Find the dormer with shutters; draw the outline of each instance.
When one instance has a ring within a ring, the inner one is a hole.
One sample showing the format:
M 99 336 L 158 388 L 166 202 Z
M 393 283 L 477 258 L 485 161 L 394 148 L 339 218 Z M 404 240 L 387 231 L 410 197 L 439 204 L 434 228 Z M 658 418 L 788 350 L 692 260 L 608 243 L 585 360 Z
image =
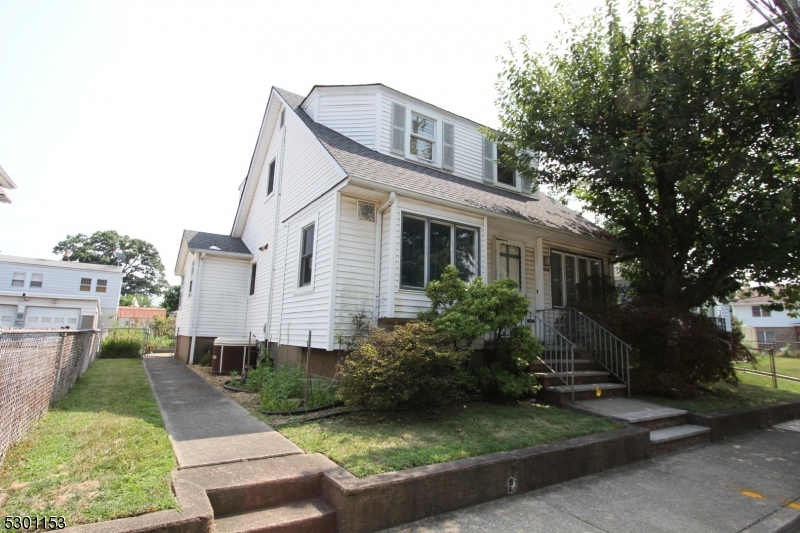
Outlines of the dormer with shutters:
M 360 86 L 316 86 L 304 100 L 302 107 L 313 120 L 334 130 L 371 149 L 412 162 L 437 169 L 460 177 L 477 181 L 509 191 L 530 195 L 532 188 L 513 171 L 503 168 L 498 147 L 481 134 L 481 125 L 405 94 L 379 84 Z

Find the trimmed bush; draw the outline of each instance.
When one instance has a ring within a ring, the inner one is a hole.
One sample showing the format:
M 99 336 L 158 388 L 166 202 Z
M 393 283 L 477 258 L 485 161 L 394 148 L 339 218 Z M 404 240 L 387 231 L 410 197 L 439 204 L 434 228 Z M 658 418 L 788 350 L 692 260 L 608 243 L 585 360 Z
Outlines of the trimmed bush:
M 464 398 L 471 386 L 472 380 L 465 368 L 471 350 L 459 349 L 453 345 L 451 337 L 437 331 L 431 324 L 424 322 L 412 322 L 388 332 L 371 325 L 367 334 L 358 341 L 354 350 L 349 353 L 339 368 L 341 383 L 337 396 L 348 405 L 363 405 L 374 410 L 388 411 L 403 408 L 416 409 L 449 404 Z

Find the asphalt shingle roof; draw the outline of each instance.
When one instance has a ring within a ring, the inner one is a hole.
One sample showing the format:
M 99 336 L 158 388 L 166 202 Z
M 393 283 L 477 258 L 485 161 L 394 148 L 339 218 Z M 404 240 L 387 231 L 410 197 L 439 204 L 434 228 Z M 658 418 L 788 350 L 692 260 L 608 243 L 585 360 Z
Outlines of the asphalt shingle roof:
M 247 254 L 251 254 L 251 252 L 244 243 L 241 238 L 224 235 L 188 230 L 186 230 L 186 236 L 188 248 L 192 249 L 213 250 L 232 253 Z M 215 245 L 218 249 L 210 248 Z
M 370 180 L 388 187 L 414 191 L 431 197 L 458 203 L 475 208 L 517 218 L 550 227 L 588 236 L 607 238 L 607 234 L 600 228 L 580 215 L 544 193 L 540 191 L 538 200 L 471 180 L 459 177 L 372 150 L 327 127 L 315 122 L 299 106 L 305 98 L 278 88 L 276 90 L 294 110 L 348 175 Z

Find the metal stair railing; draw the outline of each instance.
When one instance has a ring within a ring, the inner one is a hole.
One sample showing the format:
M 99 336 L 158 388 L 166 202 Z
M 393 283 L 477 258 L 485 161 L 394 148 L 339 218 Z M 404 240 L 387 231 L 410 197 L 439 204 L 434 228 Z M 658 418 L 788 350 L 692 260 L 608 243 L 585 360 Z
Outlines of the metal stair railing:
M 626 385 L 627 395 L 630 396 L 630 382 L 629 359 L 631 347 L 608 330 L 575 308 L 568 307 L 541 311 L 544 321 L 560 332 L 581 350 L 592 357 L 621 382 Z
M 540 361 L 559 379 L 570 389 L 572 403 L 574 403 L 574 360 L 576 349 L 575 344 L 540 317 L 533 313 L 529 313 L 526 321 L 530 326 L 534 335 L 544 348 Z

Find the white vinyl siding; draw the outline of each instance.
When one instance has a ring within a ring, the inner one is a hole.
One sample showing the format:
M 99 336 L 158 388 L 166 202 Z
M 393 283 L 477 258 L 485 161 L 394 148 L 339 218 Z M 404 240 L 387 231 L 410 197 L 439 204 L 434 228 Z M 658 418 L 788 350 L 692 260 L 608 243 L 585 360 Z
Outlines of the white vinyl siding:
M 250 260 L 238 260 L 207 255 L 198 264 L 202 261 L 202 271 L 199 284 L 195 285 L 194 291 L 199 300 L 197 307 L 197 335 L 203 337 L 231 336 L 236 337 L 246 337 L 245 319 L 250 273 Z
M 182 282 L 181 286 L 179 308 L 176 319 L 176 328 L 179 328 L 179 334 L 186 336 L 190 335 L 189 331 L 190 325 L 191 306 L 192 296 L 189 292 L 189 285 L 192 278 L 191 267 L 195 260 L 195 253 L 188 252 L 186 258 L 182 275 Z
M 374 148 L 375 138 L 375 122 L 376 90 L 370 92 L 362 91 L 350 93 L 342 93 L 336 92 L 328 93 L 321 91 L 318 98 L 315 121 L 328 127 L 369 148 Z
M 373 312 L 374 295 L 375 223 L 361 220 L 357 217 L 357 199 L 346 196 L 341 196 L 338 253 L 338 268 L 336 280 L 334 333 L 348 334 L 352 327 L 351 321 L 352 315 L 364 311 L 370 318 Z
M 315 90 L 306 98 L 301 107 L 309 116 L 313 120 L 317 121 L 317 112 L 318 96 L 318 92 Z

